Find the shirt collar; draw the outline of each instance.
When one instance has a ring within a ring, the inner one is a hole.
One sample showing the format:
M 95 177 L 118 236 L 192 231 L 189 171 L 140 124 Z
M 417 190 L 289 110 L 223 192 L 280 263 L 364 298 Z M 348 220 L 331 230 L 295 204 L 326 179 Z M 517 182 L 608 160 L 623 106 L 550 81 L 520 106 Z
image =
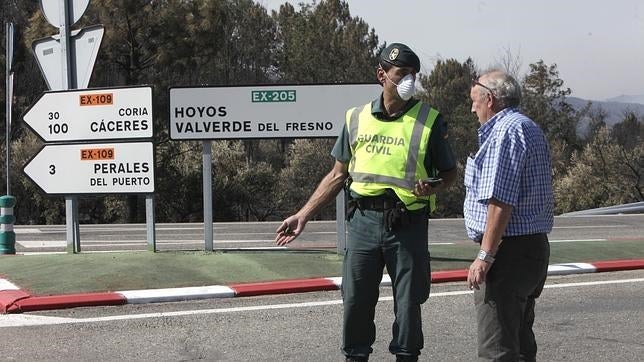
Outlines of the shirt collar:
M 384 109 L 383 100 L 383 96 L 381 92 L 381 96 L 373 100 L 371 104 L 371 112 L 374 117 L 381 120 L 390 120 L 397 119 L 418 103 L 419 100 L 413 98 L 407 101 L 406 105 L 405 105 L 400 113 L 394 117 L 387 116 Z
M 384 114 L 383 109 L 383 103 L 382 94 L 377 98 L 372 101 L 371 108 L 371 113 L 374 115 L 378 113 Z
M 479 127 L 478 131 L 478 135 L 479 145 L 483 144 L 488 137 L 491 133 L 496 123 L 507 115 L 514 113 L 518 111 L 517 107 L 508 107 L 494 114 L 489 120 Z

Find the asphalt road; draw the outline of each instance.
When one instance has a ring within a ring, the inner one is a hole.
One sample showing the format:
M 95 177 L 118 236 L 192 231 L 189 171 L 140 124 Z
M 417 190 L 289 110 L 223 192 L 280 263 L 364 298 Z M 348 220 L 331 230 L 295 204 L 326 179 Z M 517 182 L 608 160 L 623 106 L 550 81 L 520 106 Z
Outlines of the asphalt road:
M 0 316 L 0 359 L 11 361 L 61 360 L 140 361 L 158 360 L 187 361 L 200 359 L 218 361 L 343 361 L 339 351 L 342 308 L 338 291 L 243 298 L 218 299 L 173 303 L 84 308 Z M 539 345 L 539 361 L 640 361 L 644 352 L 644 270 L 631 271 L 549 277 L 547 286 L 537 304 L 535 329 Z M 430 298 L 423 308 L 423 323 L 425 330 L 425 347 L 421 361 L 475 361 L 475 322 L 473 316 L 472 296 L 463 283 L 435 284 Z M 392 361 L 387 349 L 389 340 L 393 305 L 389 288 L 382 288 L 376 316 L 378 336 L 374 348 L 373 361 Z
M 571 240 L 600 240 L 641 239 L 644 235 L 644 214 L 597 216 L 579 217 L 556 217 L 554 230 L 549 237 L 551 241 L 565 242 Z M 146 224 L 117 224 L 115 225 L 80 225 L 81 251 L 146 250 Z M 274 247 L 274 234 L 279 222 L 262 222 L 240 223 L 214 223 L 214 245 L 215 249 L 224 248 Z M 64 225 L 28 226 L 17 225 L 15 229 L 17 243 L 16 248 L 19 253 L 40 252 L 61 252 L 66 250 L 66 234 Z M 203 224 L 192 224 L 159 224 L 155 225 L 157 250 L 181 249 L 186 250 L 204 250 Z M 291 245 L 295 247 L 336 248 L 336 221 L 313 221 L 308 223 L 304 233 Z M 431 219 L 428 243 L 470 243 L 465 233 L 463 219 Z

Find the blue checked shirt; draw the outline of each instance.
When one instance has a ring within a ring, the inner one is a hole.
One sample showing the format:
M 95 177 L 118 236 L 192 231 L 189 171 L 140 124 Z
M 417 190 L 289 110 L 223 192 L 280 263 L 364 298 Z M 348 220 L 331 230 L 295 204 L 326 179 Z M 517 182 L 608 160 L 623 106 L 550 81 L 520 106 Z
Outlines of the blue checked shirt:
M 503 236 L 514 236 L 538 233 L 550 233 L 553 225 L 553 197 L 549 149 L 546 138 L 537 124 L 514 108 L 506 108 L 496 114 L 479 128 L 478 133 L 479 149 L 477 153 L 468 157 L 466 166 L 464 182 L 466 190 L 464 209 L 465 224 L 469 238 L 480 243 L 486 226 L 488 201 L 492 198 L 513 206 L 510 220 Z

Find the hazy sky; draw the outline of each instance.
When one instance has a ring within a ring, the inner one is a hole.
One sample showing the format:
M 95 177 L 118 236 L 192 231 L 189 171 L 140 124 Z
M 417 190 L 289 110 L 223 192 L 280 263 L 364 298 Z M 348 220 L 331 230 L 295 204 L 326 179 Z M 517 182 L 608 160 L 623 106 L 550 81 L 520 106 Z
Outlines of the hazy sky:
M 351 15 L 363 18 L 375 30 L 381 43 L 403 42 L 415 50 L 421 59 L 422 72 L 430 73 L 437 59 L 454 58 L 463 63 L 470 56 L 480 69 L 484 69 L 494 65 L 509 51 L 514 57 L 519 56 L 521 63 L 521 75 L 526 73 L 530 64 L 542 59 L 549 65 L 557 63 L 560 77 L 573 92 L 572 96 L 595 100 L 603 100 L 621 95 L 644 95 L 644 0 L 481 0 L 348 0 Z M 279 8 L 286 0 L 255 0 L 270 10 Z M 311 0 L 288 1 L 296 6 L 302 2 L 311 3 Z

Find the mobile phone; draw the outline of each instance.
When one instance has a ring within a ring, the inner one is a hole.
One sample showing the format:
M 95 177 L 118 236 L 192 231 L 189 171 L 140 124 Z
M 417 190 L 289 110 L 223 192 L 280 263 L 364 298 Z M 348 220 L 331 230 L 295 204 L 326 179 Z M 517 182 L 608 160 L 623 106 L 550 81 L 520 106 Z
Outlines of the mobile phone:
M 421 179 L 421 182 L 425 184 L 428 184 L 433 187 L 434 186 L 436 186 L 442 183 L 443 179 L 442 178 L 430 177 L 428 178 Z

